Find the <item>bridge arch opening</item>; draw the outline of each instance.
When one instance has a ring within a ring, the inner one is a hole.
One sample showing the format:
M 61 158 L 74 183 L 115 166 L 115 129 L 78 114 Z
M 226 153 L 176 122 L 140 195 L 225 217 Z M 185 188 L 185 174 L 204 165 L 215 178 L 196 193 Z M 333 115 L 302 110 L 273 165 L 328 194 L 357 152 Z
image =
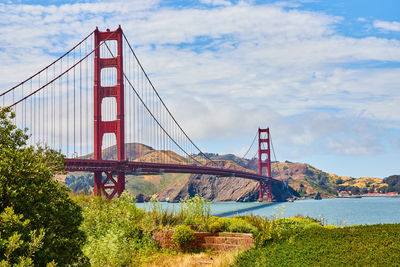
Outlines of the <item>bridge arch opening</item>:
M 102 99 L 101 108 L 101 120 L 104 121 L 112 121 L 117 120 L 117 102 L 115 97 L 107 97 Z
M 106 133 L 103 135 L 102 142 L 102 147 L 101 151 L 102 151 L 101 156 L 102 160 L 117 160 L 116 156 L 117 156 L 116 137 L 117 136 L 113 133 Z
M 118 53 L 118 44 L 117 40 L 106 40 L 100 49 L 100 58 L 114 58 Z
M 117 84 L 117 68 L 113 67 L 108 67 L 106 68 L 102 68 L 100 78 L 101 76 L 101 86 L 104 87 L 109 87 L 116 86 Z

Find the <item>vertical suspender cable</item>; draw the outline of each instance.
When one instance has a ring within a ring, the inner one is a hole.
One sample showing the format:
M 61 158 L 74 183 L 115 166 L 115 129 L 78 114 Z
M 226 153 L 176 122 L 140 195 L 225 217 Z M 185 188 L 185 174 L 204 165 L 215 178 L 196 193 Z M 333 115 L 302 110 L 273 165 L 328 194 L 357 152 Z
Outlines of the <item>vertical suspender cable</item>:
M 82 156 L 82 65 L 80 62 L 79 67 L 79 89 L 80 87 L 79 94 L 80 92 L 79 100 L 80 104 L 79 109 L 80 121 L 79 119 L 80 125 L 79 127 L 80 131 L 80 137 L 79 142 L 80 152 L 80 156 Z M 82 55 L 81 46 L 79 46 L 79 57 L 80 59 Z
M 39 101 L 38 106 L 38 134 L 37 138 L 39 141 L 36 142 L 39 142 L 40 141 L 41 132 L 40 129 L 40 124 L 41 126 L 40 119 L 40 113 L 41 105 L 41 101 L 40 92 L 38 95 L 38 103 Z M 40 73 L 38 76 L 38 86 L 40 89 Z
M 43 139 L 47 145 L 49 142 L 49 97 L 48 99 L 49 91 L 49 86 L 46 86 L 45 91 L 43 92 L 45 95 L 45 100 L 46 106 L 45 110 L 46 112 L 45 117 L 47 118 L 43 121 L 46 123 L 45 128 L 46 133 L 43 135 L 47 137 Z M 46 68 L 46 85 L 48 82 L 48 68 Z
M 66 73 L 67 77 L 66 91 L 67 95 L 67 132 L 67 147 L 66 149 L 67 153 L 67 157 L 69 157 L 69 124 L 69 72 Z M 67 57 L 67 70 L 69 67 L 69 54 Z
M 56 86 L 54 81 L 53 83 L 52 94 L 52 145 L 53 147 L 57 146 L 55 144 L 55 90 Z M 55 72 L 56 68 L 55 67 L 55 63 L 53 66 L 53 80 L 55 77 Z
M 62 96 L 62 77 L 63 79 L 62 75 L 59 79 L 59 142 L 60 150 L 62 150 L 63 149 L 62 144 L 63 139 L 62 132 L 63 134 L 63 129 L 62 124 L 63 126 L 62 119 L 63 119 L 62 116 L 63 112 L 62 101 L 63 97 Z M 60 65 L 60 72 L 61 74 L 63 70 L 62 67 L 62 60 L 61 58 Z
M 87 58 L 86 61 L 86 89 L 85 87 L 86 93 L 86 104 L 85 102 L 86 108 L 86 118 L 85 122 L 86 126 L 86 138 L 85 142 L 86 148 L 86 153 L 90 152 L 89 151 L 88 148 L 89 136 L 88 138 L 89 126 L 89 114 L 88 109 L 89 103 L 88 90 L 89 92 L 88 75 L 89 72 L 88 67 L 89 67 L 88 64 L 89 60 Z M 85 41 L 85 54 L 86 56 L 88 52 L 87 41 Z
M 76 76 L 75 67 L 73 69 L 73 156 L 76 152 L 76 122 L 75 124 L 76 116 Z M 75 65 L 75 50 L 73 50 L 73 64 Z

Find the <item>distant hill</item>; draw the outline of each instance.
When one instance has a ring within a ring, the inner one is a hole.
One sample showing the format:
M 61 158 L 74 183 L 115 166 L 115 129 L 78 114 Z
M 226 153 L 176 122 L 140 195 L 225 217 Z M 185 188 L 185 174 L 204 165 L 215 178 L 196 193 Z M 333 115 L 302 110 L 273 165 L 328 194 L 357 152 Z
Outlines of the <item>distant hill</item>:
M 400 193 L 400 175 L 394 175 L 387 177 L 382 180 L 388 185 L 387 191 L 390 192 L 396 192 Z
M 379 178 L 373 178 L 367 177 L 355 178 L 327 173 L 308 164 L 300 163 L 287 162 L 272 162 L 272 177 L 285 181 L 302 196 L 315 196 L 319 191 L 323 198 L 324 197 L 336 196 L 339 191 L 349 191 L 354 194 L 371 193 L 379 193 L 392 192 L 388 190 L 389 186 L 385 181 Z M 222 159 L 227 160 L 231 160 L 243 167 L 254 171 L 258 171 L 258 159 L 243 159 L 232 154 L 228 154 L 224 155 L 218 155 L 210 157 L 214 160 L 218 160 Z M 394 178 L 391 179 L 398 181 Z
M 154 151 L 152 147 L 144 145 L 145 144 L 135 143 L 129 143 L 125 144 L 125 149 L 128 161 L 129 160 L 131 160 L 135 158 L 142 157 L 148 153 Z M 102 152 L 103 158 L 106 160 L 116 160 L 117 158 L 117 147 L 118 146 L 114 145 L 113 146 L 103 149 Z M 91 153 L 81 157 L 79 158 L 86 159 L 93 159 L 95 154 Z
M 211 200 L 218 201 L 226 201 L 230 200 L 249 201 L 257 200 L 258 192 L 258 183 L 247 179 L 224 177 L 218 177 L 207 175 L 173 174 L 161 174 L 159 175 L 126 175 L 126 189 L 136 194 L 151 195 L 157 193 L 160 199 L 174 201 L 186 196 L 199 193 Z M 289 162 L 272 162 L 272 177 L 287 182 L 292 189 L 284 189 L 274 186 L 273 191 L 275 199 L 280 201 L 291 196 L 315 196 L 318 192 L 324 197 L 331 197 L 337 195 L 341 190 L 355 194 L 370 193 L 400 192 L 400 175 L 391 176 L 384 179 L 367 177 L 355 178 L 327 173 L 308 164 Z M 175 164 L 184 163 L 187 159 L 171 151 L 161 151 L 145 145 L 136 143 L 125 144 L 125 149 L 130 160 L 152 162 L 167 162 Z M 244 159 L 231 154 L 221 155 L 207 152 L 208 157 L 222 166 L 237 169 L 258 172 L 258 159 Z M 93 175 L 89 173 L 71 173 L 66 177 L 59 178 L 76 192 L 92 192 L 93 184 Z M 103 154 L 108 159 L 116 159 L 116 146 L 103 150 Z M 203 157 L 197 155 L 196 159 L 201 162 L 206 162 Z M 81 158 L 94 158 L 92 153 Z

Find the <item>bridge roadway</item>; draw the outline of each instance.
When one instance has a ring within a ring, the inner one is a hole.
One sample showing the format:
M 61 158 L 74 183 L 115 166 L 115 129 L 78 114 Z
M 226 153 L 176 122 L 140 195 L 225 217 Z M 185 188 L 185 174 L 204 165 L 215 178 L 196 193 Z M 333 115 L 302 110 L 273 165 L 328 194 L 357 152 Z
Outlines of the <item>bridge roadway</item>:
M 282 181 L 269 177 L 250 172 L 204 166 L 160 163 L 138 162 L 127 161 L 109 160 L 78 159 L 77 159 L 65 159 L 65 169 L 68 171 L 105 172 L 113 171 L 118 172 L 123 172 L 127 174 L 148 174 L 171 173 L 179 173 L 202 174 L 215 175 L 225 177 L 234 177 L 245 178 L 261 182 L 272 181 L 270 182 L 282 183 Z

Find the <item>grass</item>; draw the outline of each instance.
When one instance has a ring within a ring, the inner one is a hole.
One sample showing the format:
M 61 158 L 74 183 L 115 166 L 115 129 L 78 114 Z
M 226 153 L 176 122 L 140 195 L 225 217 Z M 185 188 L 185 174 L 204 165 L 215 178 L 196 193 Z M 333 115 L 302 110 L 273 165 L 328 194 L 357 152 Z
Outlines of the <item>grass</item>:
M 152 261 L 143 265 L 143 266 L 148 267 L 152 266 L 163 267 L 192 267 L 203 266 L 222 267 L 226 267 L 231 266 L 234 262 L 239 253 L 238 251 L 233 251 L 231 252 L 227 252 L 216 254 L 212 254 L 203 252 L 194 254 L 195 253 L 175 254 L 163 254 L 159 255 L 159 257 Z
M 400 224 L 381 224 L 383 225 L 357 226 L 333 229 L 319 228 L 309 229 L 305 229 L 295 234 L 284 240 L 276 241 L 269 243 L 264 248 L 253 248 L 240 254 L 233 266 L 344 266 L 400 266 Z

